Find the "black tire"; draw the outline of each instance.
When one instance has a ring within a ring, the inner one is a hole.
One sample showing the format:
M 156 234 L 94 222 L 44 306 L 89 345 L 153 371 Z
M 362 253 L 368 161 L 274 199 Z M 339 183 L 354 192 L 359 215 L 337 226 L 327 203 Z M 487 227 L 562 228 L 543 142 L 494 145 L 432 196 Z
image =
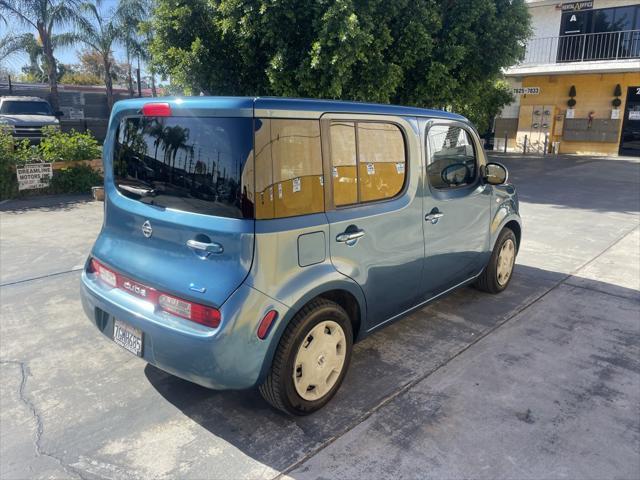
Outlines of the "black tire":
M 503 245 L 510 240 L 513 244 L 515 249 L 514 258 L 514 264 L 518 246 L 516 237 L 513 231 L 509 228 L 505 227 L 501 232 L 496 242 L 491 256 L 487 265 L 473 286 L 480 290 L 489 293 L 496 294 L 501 292 L 507 288 L 513 276 L 513 270 L 506 281 L 501 284 L 498 280 L 498 258 Z
M 320 298 L 309 303 L 297 313 L 285 330 L 277 348 L 269 375 L 259 389 L 264 399 L 274 407 L 286 413 L 296 415 L 307 415 L 322 408 L 333 396 L 339 388 L 343 380 L 349 365 L 353 342 L 352 325 L 349 317 L 343 308 L 334 302 Z M 295 357 L 300 346 L 307 338 L 313 327 L 323 321 L 335 321 L 343 330 L 346 342 L 344 364 L 336 382 L 324 396 L 312 401 L 306 400 L 297 393 L 293 378 Z

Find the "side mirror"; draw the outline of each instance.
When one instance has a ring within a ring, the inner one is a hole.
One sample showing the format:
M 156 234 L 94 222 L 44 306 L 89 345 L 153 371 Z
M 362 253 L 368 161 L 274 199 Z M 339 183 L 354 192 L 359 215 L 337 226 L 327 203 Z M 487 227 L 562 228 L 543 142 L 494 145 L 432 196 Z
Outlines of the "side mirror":
M 491 185 L 501 185 L 507 182 L 508 176 L 508 172 L 506 168 L 502 164 L 496 163 L 487 163 L 484 169 L 484 178 L 485 182 Z
M 60 117 L 64 116 L 64 112 L 62 111 L 57 111 L 53 114 L 55 115 L 53 116 Z
M 465 183 L 470 175 L 470 170 L 465 164 L 461 163 L 454 163 L 456 164 L 451 164 L 444 168 L 441 172 L 441 178 L 445 184 L 455 186 L 460 185 Z

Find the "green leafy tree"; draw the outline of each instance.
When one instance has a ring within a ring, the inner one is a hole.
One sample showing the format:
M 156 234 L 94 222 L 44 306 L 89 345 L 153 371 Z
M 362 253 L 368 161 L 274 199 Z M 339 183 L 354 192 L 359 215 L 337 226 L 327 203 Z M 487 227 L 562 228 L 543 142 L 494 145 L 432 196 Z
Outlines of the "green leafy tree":
M 274 95 L 347 99 L 425 106 L 463 108 L 469 112 L 477 112 L 483 101 L 480 97 L 490 92 L 495 100 L 508 101 L 495 86 L 502 68 L 516 63 L 524 53 L 524 43 L 530 33 L 528 12 L 524 0 L 278 0 L 158 0 L 151 22 L 155 35 L 151 45 L 153 61 L 161 73 L 189 93 L 244 95 Z
M 99 85 L 103 82 L 101 77 L 79 71 L 73 69 L 65 72 L 60 79 L 60 84 L 75 85 Z
M 501 108 L 503 106 L 512 102 L 514 98 L 511 87 L 503 80 L 492 82 L 486 82 L 478 83 L 475 87 L 473 95 L 462 96 L 451 104 L 451 108 L 455 111 L 469 118 L 476 126 L 480 133 L 489 132 L 494 118 Z
M 84 74 L 94 76 L 100 79 L 98 83 L 103 82 L 105 72 L 103 59 L 100 53 L 88 48 L 85 48 L 76 53 L 79 60 L 79 63 L 76 68 L 80 72 Z M 119 82 L 125 79 L 126 75 L 126 66 L 118 61 L 111 55 L 109 58 L 109 63 L 111 66 L 111 77 L 113 82 Z
M 55 47 L 68 45 L 74 42 L 72 35 L 64 33 L 56 33 L 59 29 L 77 24 L 78 19 L 77 8 L 79 4 L 79 0 L 0 0 L 0 11 L 3 18 L 14 19 L 27 26 L 34 28 L 38 35 L 38 42 L 41 46 L 48 82 L 50 87 L 51 101 L 54 110 L 59 110 L 59 99 L 57 86 L 58 74 L 57 62 L 54 56 Z

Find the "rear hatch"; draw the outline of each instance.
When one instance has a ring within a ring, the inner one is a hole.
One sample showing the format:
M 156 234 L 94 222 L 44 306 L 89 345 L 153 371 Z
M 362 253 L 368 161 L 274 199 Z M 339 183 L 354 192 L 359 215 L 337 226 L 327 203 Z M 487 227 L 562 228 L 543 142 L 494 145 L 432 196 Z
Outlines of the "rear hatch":
M 106 197 L 104 226 L 92 254 L 106 265 L 142 284 L 185 299 L 218 307 L 238 288 L 250 270 L 254 246 L 253 193 L 253 121 L 251 115 L 234 116 L 234 109 L 227 109 L 224 116 L 180 115 L 180 108 L 171 110 L 170 103 L 156 103 L 161 109 L 146 109 L 150 116 L 140 115 L 146 110 L 120 108 L 120 114 L 113 113 L 109 134 L 105 143 Z

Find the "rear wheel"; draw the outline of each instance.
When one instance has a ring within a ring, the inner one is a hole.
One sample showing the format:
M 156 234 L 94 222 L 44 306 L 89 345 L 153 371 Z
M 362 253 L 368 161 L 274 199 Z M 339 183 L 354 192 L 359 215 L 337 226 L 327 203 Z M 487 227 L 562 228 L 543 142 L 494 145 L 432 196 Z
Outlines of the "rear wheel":
M 337 391 L 346 373 L 350 359 L 352 347 L 352 331 L 351 322 L 344 309 L 334 302 L 324 299 L 317 299 L 308 304 L 298 313 L 287 327 L 277 348 L 271 371 L 265 381 L 259 388 L 262 395 L 271 405 L 287 413 L 301 415 L 312 413 L 326 404 Z
M 493 252 L 487 265 L 475 284 L 477 288 L 483 291 L 496 294 L 506 289 L 511 279 L 517 253 L 517 241 L 514 232 L 508 228 L 504 228 L 501 232 L 495 244 Z

